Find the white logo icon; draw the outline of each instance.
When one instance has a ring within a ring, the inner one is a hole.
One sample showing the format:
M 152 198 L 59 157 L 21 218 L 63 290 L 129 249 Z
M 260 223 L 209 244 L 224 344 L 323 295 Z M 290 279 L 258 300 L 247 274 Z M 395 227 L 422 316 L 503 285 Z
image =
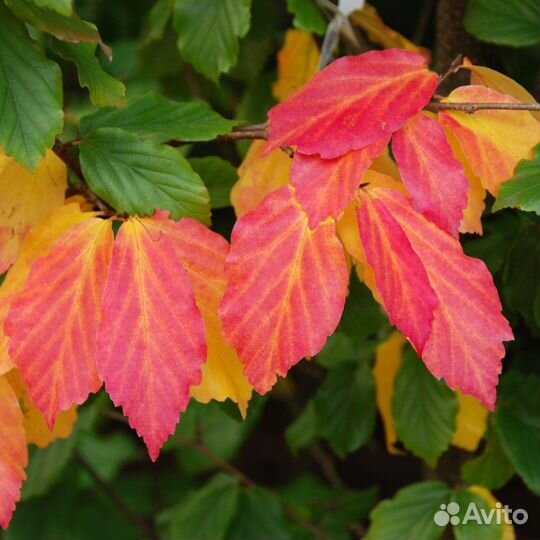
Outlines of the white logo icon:
M 514 524 L 521 525 L 527 522 L 528 518 L 528 513 L 523 509 L 512 510 L 508 505 L 503 506 L 501 503 L 496 503 L 495 507 L 488 510 L 482 508 L 478 508 L 474 502 L 470 502 L 462 518 L 458 515 L 461 509 L 459 504 L 455 502 L 451 502 L 448 504 L 441 504 L 440 509 L 434 514 L 433 518 L 434 522 L 437 526 L 444 527 L 450 524 L 454 526 L 461 524 L 465 525 L 472 522 L 481 525 L 488 525 L 492 523 L 499 524 Z

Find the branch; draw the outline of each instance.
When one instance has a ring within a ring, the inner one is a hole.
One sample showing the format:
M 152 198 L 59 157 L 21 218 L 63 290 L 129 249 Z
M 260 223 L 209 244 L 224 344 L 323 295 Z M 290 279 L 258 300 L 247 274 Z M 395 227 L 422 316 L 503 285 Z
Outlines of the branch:
M 434 112 L 442 110 L 451 110 L 464 112 L 471 114 L 480 110 L 496 110 L 519 111 L 523 111 L 540 112 L 540 103 L 480 103 L 474 102 L 452 103 L 448 103 L 432 101 L 424 109 Z
M 78 462 L 86 471 L 90 476 L 96 485 L 101 491 L 127 519 L 131 523 L 139 530 L 142 538 L 146 538 L 152 540 L 161 540 L 152 523 L 147 521 L 135 512 L 114 489 L 101 478 L 88 461 L 76 450 L 75 457 Z

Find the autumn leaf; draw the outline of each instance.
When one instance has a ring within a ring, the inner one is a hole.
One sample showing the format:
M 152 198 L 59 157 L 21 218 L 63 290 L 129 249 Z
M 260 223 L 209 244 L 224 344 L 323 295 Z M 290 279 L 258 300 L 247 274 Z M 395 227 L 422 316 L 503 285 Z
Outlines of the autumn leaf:
M 383 51 L 372 51 L 358 56 L 340 58 L 315 76 L 305 88 L 283 103 L 276 106 L 269 113 L 269 142 L 268 151 L 284 146 L 293 146 L 302 154 L 317 154 L 326 159 L 336 158 L 352 150 L 358 150 L 382 139 L 403 126 L 407 119 L 415 115 L 427 104 L 437 85 L 437 75 L 426 69 L 426 60 L 418 54 L 401 50 L 394 49 Z
M 30 397 L 44 416 L 49 428 L 53 429 L 59 413 L 85 401 L 90 393 L 96 392 L 102 384 L 96 368 L 96 332 L 100 321 L 102 296 L 112 251 L 113 237 L 111 222 L 94 217 L 86 220 L 72 228 L 53 245 L 49 254 L 33 263 L 30 274 L 23 288 L 12 301 L 4 327 L 9 339 L 9 353 L 27 386 Z
M 6 378 L 11 385 L 19 401 L 23 414 L 23 423 L 26 435 L 26 440 L 28 444 L 34 444 L 41 448 L 45 448 L 57 439 L 66 439 L 71 435 L 75 423 L 77 419 L 77 407 L 73 406 L 69 410 L 61 412 L 52 431 L 49 428 L 43 416 L 32 401 L 28 394 L 28 390 L 18 371 L 15 369 L 6 374 Z
M 421 355 L 430 334 L 435 309 L 437 305 L 437 297 L 430 284 L 427 273 L 418 255 L 414 250 L 405 234 L 390 212 L 381 201 L 374 199 L 361 189 L 360 194 L 360 207 L 356 210 L 360 235 L 367 261 L 374 271 L 376 285 L 391 323 L 396 325 L 401 331 L 414 345 L 417 351 Z
M 403 360 L 403 348 L 406 342 L 402 335 L 398 332 L 393 332 L 390 337 L 377 347 L 375 364 L 373 368 L 373 373 L 376 385 L 376 392 L 377 406 L 382 417 L 385 434 L 386 444 L 387 449 L 390 454 L 398 454 L 402 453 L 396 447 L 397 437 L 392 409 L 392 400 L 394 393 L 394 384 L 395 378 Z
M 291 183 L 295 189 L 296 197 L 309 217 L 309 225 L 312 229 L 329 217 L 338 218 L 349 204 L 353 201 L 355 193 L 363 177 L 375 158 L 384 151 L 389 141 L 389 136 L 360 150 L 355 150 L 335 159 L 323 159 L 315 155 L 311 156 L 296 153 L 291 173 Z
M 116 406 L 121 406 L 131 425 L 144 440 L 148 448 L 151 459 L 155 461 L 163 444 L 173 431 L 189 401 L 190 387 L 201 383 L 201 367 L 207 356 L 204 322 L 197 305 L 189 276 L 178 260 L 176 246 L 178 234 L 171 225 L 172 221 L 159 216 L 146 218 L 130 218 L 122 225 L 115 241 L 112 259 L 104 294 L 102 319 L 97 337 L 97 362 L 99 375 L 105 382 L 106 389 Z
M 279 149 L 275 150 L 268 155 L 264 155 L 267 143 L 263 141 L 255 141 L 250 147 L 248 152 L 238 171 L 239 179 L 232 188 L 230 197 L 237 216 L 240 217 L 257 207 L 264 198 L 270 193 L 289 183 L 291 169 L 294 162 L 286 153 Z
M 22 483 L 26 476 L 24 469 L 28 463 L 27 450 L 22 413 L 16 396 L 11 386 L 5 377 L 0 377 L 0 528 L 7 529 L 16 504 L 19 501 Z
M 464 210 L 467 206 L 469 184 L 465 175 L 464 167 L 454 156 L 443 129 L 435 120 L 423 114 L 419 114 L 407 121 L 403 128 L 395 133 L 392 138 L 392 148 L 403 182 L 411 195 L 414 206 L 421 213 L 451 235 L 457 237 Z
M 186 271 L 194 291 L 197 306 L 201 313 L 205 324 L 208 353 L 206 362 L 202 367 L 202 380 L 200 384 L 191 388 L 191 396 L 200 402 L 207 403 L 211 400 L 223 401 L 229 398 L 238 404 L 241 414 L 245 416 L 252 389 L 243 373 L 243 368 L 234 349 L 227 344 L 223 335 L 222 325 L 218 315 L 218 307 L 224 293 L 226 284 L 225 271 L 225 260 L 229 251 L 229 245 L 224 238 L 197 222 L 187 218 L 181 220 L 177 223 L 166 219 L 166 213 L 158 214 L 161 226 L 174 236 L 174 249 L 178 260 Z
M 439 111 L 439 121 L 455 135 L 466 158 L 486 189 L 495 196 L 498 194 L 501 184 L 511 179 L 517 164 L 521 159 L 530 159 L 535 145 L 540 142 L 540 123 L 527 111 L 481 110 L 471 114 L 459 111 Z M 519 103 L 516 99 L 486 87 L 474 85 L 456 88 L 444 101 L 450 103 L 473 102 L 502 103 Z
M 276 381 L 276 375 L 285 376 L 288 370 L 305 356 L 312 356 L 321 350 L 328 336 L 334 332 L 343 310 L 348 279 L 348 271 L 342 247 L 336 236 L 334 222 L 328 219 L 313 230 L 309 229 L 308 218 L 294 197 L 293 188 L 286 186 L 268 196 L 260 206 L 237 221 L 232 236 L 231 250 L 226 263 L 228 285 L 219 310 L 227 340 L 237 351 L 245 367 L 245 372 L 250 382 L 259 393 L 267 393 Z
M 8 341 L 4 331 L 4 323 L 13 298 L 22 290 L 30 273 L 31 265 L 39 258 L 47 255 L 54 243 L 58 240 L 74 226 L 83 221 L 92 218 L 95 214 L 82 212 L 78 203 L 71 203 L 54 211 L 46 219 L 28 231 L 25 237 L 17 260 L 8 272 L 4 281 L 0 287 L 0 374 L 5 373 L 14 367 L 13 363 L 9 354 L 7 345 Z
M 7 158 L 0 152 L 4 158 L 0 162 L 0 189 L 2 196 L 0 203 L 0 274 L 4 273 L 14 262 L 17 257 L 23 238 L 28 229 L 45 218 L 51 211 L 63 204 L 64 194 L 67 184 L 67 169 L 65 165 L 52 151 L 48 151 L 45 157 L 39 164 L 35 173 L 30 172 L 13 159 Z
M 409 198 L 396 191 L 382 188 L 374 188 L 369 193 L 382 204 L 372 206 L 378 210 L 384 207 L 383 215 L 390 214 L 414 250 L 427 274 L 430 286 L 438 299 L 428 341 L 412 342 L 418 350 L 423 350 L 421 355 L 429 370 L 438 378 L 444 378 L 449 387 L 478 398 L 489 410 L 493 410 L 496 397 L 496 387 L 501 369 L 501 358 L 506 354 L 502 342 L 514 339 L 509 324 L 501 313 L 501 304 L 491 276 L 483 261 L 465 256 L 459 242 L 415 211 Z M 376 274 L 388 272 L 387 267 L 381 263 L 384 258 L 367 257 Z M 386 235 L 394 234 L 394 223 L 388 226 L 383 218 L 379 218 L 378 223 L 386 228 Z M 402 310 L 406 312 L 409 307 L 396 304 L 397 313 L 392 314 L 393 318 L 400 316 Z M 423 293 L 413 301 L 418 302 L 424 297 Z M 366 235 L 361 238 L 365 241 Z
M 473 397 L 465 395 L 458 391 L 459 407 L 457 419 L 457 428 L 452 440 L 452 444 L 470 452 L 475 452 L 485 433 L 487 428 L 488 411 L 478 400 Z
M 279 101 L 283 101 L 293 95 L 303 87 L 313 76 L 317 72 L 319 67 L 320 55 L 317 44 L 311 33 L 296 29 L 286 31 L 284 47 L 279 51 L 277 59 L 278 63 L 278 78 L 273 87 L 273 94 Z

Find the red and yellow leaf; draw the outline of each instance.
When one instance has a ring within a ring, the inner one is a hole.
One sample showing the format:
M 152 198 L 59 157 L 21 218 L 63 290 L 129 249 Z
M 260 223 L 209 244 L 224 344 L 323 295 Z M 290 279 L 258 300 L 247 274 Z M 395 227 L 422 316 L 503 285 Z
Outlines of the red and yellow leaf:
M 398 165 L 403 182 L 411 195 L 415 208 L 421 213 L 451 235 L 457 237 L 464 210 L 467 206 L 469 184 L 465 175 L 464 167 L 454 156 L 443 129 L 435 120 L 423 114 L 419 114 L 406 122 L 404 127 L 392 136 L 392 149 Z
M 323 159 L 315 155 L 296 154 L 291 174 L 291 182 L 295 189 L 297 199 L 309 216 L 309 226 L 313 228 L 329 217 L 338 218 L 354 199 L 355 192 L 367 170 L 371 165 L 375 157 L 381 154 L 385 149 L 389 141 L 389 136 L 360 150 L 355 150 L 335 159 Z
M 373 373 L 376 385 L 376 396 L 377 406 L 382 417 L 385 434 L 386 445 L 387 449 L 390 454 L 398 454 L 402 453 L 396 448 L 397 436 L 392 407 L 392 401 L 394 393 L 394 384 L 395 378 L 403 360 L 403 348 L 406 342 L 403 337 L 399 332 L 393 332 L 388 339 L 377 347 L 375 364 L 373 369 Z
M 264 155 L 267 144 L 265 141 L 254 141 L 251 146 L 244 160 L 238 170 L 239 179 L 232 188 L 230 196 L 232 204 L 238 217 L 242 216 L 257 207 L 264 198 L 270 193 L 289 183 L 290 176 L 293 160 L 282 150 L 278 149 L 267 155 Z
M 30 229 L 24 240 L 17 260 L 8 272 L 4 281 L 0 287 L 0 374 L 5 373 L 14 367 L 13 363 L 9 354 L 7 345 L 8 341 L 4 331 L 4 324 L 12 300 L 16 294 L 22 290 L 30 273 L 31 266 L 35 260 L 48 254 L 53 244 L 77 224 L 96 215 L 92 213 L 82 213 L 79 204 L 73 203 L 57 209 L 42 222 Z
M 418 113 L 430 99 L 437 85 L 437 75 L 426 69 L 426 59 L 416 53 L 395 49 L 383 51 L 372 51 L 359 56 L 340 58 L 315 76 L 306 87 L 285 102 L 274 107 L 269 113 L 269 142 L 268 151 L 284 146 L 291 146 L 303 154 L 317 154 L 326 159 L 336 158 L 352 150 L 358 150 L 386 137 L 403 126 L 407 119 Z
M 359 190 L 359 206 L 356 210 L 360 235 L 368 264 L 373 269 L 377 288 L 390 319 L 413 345 L 420 355 L 430 335 L 434 311 L 437 306 L 437 297 L 430 284 L 427 273 L 405 234 L 392 215 L 381 201 L 372 198 L 368 192 Z
M 238 220 L 233 231 L 231 249 L 226 265 L 228 285 L 219 310 L 226 338 L 237 351 L 245 367 L 245 372 L 250 382 L 258 392 L 265 393 L 270 390 L 278 375 L 285 376 L 288 370 L 303 358 L 317 354 L 322 348 L 328 336 L 334 332 L 343 311 L 348 280 L 348 270 L 342 246 L 336 235 L 334 222 L 328 219 L 313 230 L 309 228 L 307 216 L 295 199 L 293 188 L 286 186 L 268 196 L 258 208 Z
M 382 188 L 375 188 L 371 192 L 390 214 L 406 236 L 412 248 L 419 258 L 428 276 L 430 285 L 437 297 L 438 302 L 434 314 L 431 332 L 422 353 L 422 357 L 428 368 L 437 378 L 443 378 L 451 388 L 476 397 L 490 410 L 494 408 L 496 397 L 496 387 L 501 369 L 501 360 L 505 353 L 503 342 L 513 339 L 512 331 L 507 321 L 501 313 L 502 307 L 491 275 L 483 262 L 465 255 L 459 241 L 450 236 L 413 209 L 410 199 L 399 192 Z
M 9 338 L 9 353 L 27 386 L 30 397 L 45 418 L 50 430 L 54 426 L 59 413 L 85 401 L 89 393 L 96 392 L 102 384 L 96 368 L 96 333 L 100 321 L 102 296 L 112 251 L 113 237 L 111 222 L 94 217 L 86 220 L 71 229 L 54 244 L 48 255 L 35 261 L 32 265 L 30 274 L 23 288 L 12 301 L 5 324 L 5 331 Z
M 222 325 L 218 315 L 218 308 L 226 288 L 225 261 L 229 251 L 229 245 L 225 239 L 196 221 L 186 218 L 178 222 L 162 219 L 161 226 L 166 228 L 175 238 L 174 249 L 179 261 L 187 272 L 194 291 L 197 305 L 203 317 L 206 330 L 207 351 L 207 361 L 202 367 L 202 380 L 200 384 L 191 388 L 191 396 L 201 402 L 206 403 L 213 399 L 220 401 L 230 399 L 237 403 L 241 412 L 245 416 L 252 392 L 252 388 L 243 373 L 243 368 L 234 349 L 227 344 L 223 335 Z
M 25 433 L 23 425 L 23 415 L 16 395 L 5 376 L 0 378 L 0 528 L 7 529 L 16 505 L 20 498 L 22 484 L 26 477 L 24 470 L 28 461 Z
M 297 92 L 309 81 L 318 70 L 319 66 L 320 56 L 319 50 L 316 42 L 312 34 L 299 29 L 291 29 L 286 32 L 285 39 L 285 44 L 278 54 L 278 79 L 273 87 L 273 94 L 279 101 L 283 101 Z
M 190 398 L 190 387 L 201 383 L 201 366 L 206 360 L 207 352 L 203 319 L 195 301 L 195 296 L 188 274 L 179 261 L 176 251 L 177 233 L 162 215 L 151 218 L 130 218 L 121 227 L 116 239 L 103 302 L 103 315 L 97 338 L 98 371 L 114 404 L 122 407 L 131 425 L 145 441 L 152 461 L 157 459 L 162 446 L 174 429 Z
M 39 411 L 29 396 L 27 388 L 17 370 L 15 369 L 7 373 L 6 377 L 16 394 L 23 413 L 23 423 L 26 434 L 26 440 L 28 444 L 34 444 L 39 447 L 43 448 L 48 446 L 57 439 L 66 439 L 71 435 L 75 423 L 77 419 L 77 407 L 73 406 L 69 410 L 61 412 L 52 431 L 48 427 L 44 417 Z
M 533 149 L 540 141 L 540 123 L 527 111 L 481 110 L 471 114 L 459 111 L 439 111 L 439 120 L 444 126 L 451 130 L 457 139 L 466 158 L 486 189 L 495 196 L 498 194 L 501 184 L 511 179 L 515 168 L 520 160 L 533 158 Z M 444 101 L 451 103 L 472 102 L 501 103 L 518 103 L 517 99 L 485 87 L 475 85 L 456 88 Z
M 52 151 L 48 151 L 45 157 L 40 163 L 35 173 L 31 173 L 13 159 L 5 158 L 0 161 L 0 191 L 2 195 L 0 202 L 0 274 L 4 273 L 16 260 L 23 238 L 29 228 L 43 220 L 48 214 L 56 208 L 62 206 L 67 183 L 67 167 Z

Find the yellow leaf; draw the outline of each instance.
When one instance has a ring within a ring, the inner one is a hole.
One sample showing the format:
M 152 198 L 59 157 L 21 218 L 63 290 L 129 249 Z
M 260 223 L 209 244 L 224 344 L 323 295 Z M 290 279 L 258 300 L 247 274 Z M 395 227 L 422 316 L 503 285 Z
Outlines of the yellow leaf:
M 517 82 L 505 75 L 487 67 L 473 65 L 469 58 L 464 58 L 463 63 L 461 67 L 471 72 L 471 84 L 485 86 L 501 93 L 509 95 L 515 98 L 522 103 L 536 103 L 535 98 L 524 88 Z M 531 112 L 536 119 L 540 121 L 540 113 L 536 112 Z
M 457 427 L 453 437 L 452 444 L 465 450 L 472 452 L 476 450 L 485 433 L 487 426 L 488 411 L 478 400 L 471 396 L 462 394 L 460 391 L 456 392 L 459 402 L 459 410 L 456 422 Z
M 30 172 L 24 168 L 13 159 L 7 158 L 0 152 L 0 191 L 2 195 L 0 199 L 0 274 L 6 271 L 15 261 L 23 238 L 28 229 L 42 220 L 52 211 L 63 204 L 65 190 L 67 185 L 67 167 L 52 151 L 48 151 L 45 157 L 40 163 L 35 173 Z
M 37 258 L 46 256 L 54 243 L 70 229 L 84 220 L 96 216 L 93 212 L 83 213 L 78 203 L 73 203 L 57 209 L 44 220 L 28 231 L 22 243 L 19 255 L 15 263 L 8 272 L 4 281 L 0 287 L 0 374 L 5 373 L 14 367 L 9 355 L 7 345 L 7 337 L 4 332 L 4 324 L 12 299 L 23 287 L 29 275 L 31 266 Z
M 490 508 L 500 509 L 501 512 L 504 512 L 502 505 L 497 500 L 489 490 L 482 486 L 475 486 L 477 485 L 468 487 L 469 492 L 477 495 L 485 500 L 488 504 Z M 502 535 L 499 540 L 515 540 L 516 537 L 514 528 L 512 524 L 507 523 L 503 516 L 501 515 L 500 521 L 502 525 Z M 495 522 L 497 522 L 497 517 L 495 517 Z
M 266 141 L 255 141 L 251 146 L 243 162 L 238 170 L 239 179 L 233 187 L 230 195 L 232 204 L 238 217 L 242 216 L 257 207 L 262 200 L 270 193 L 289 183 L 291 169 L 293 160 L 284 152 L 280 150 L 276 150 L 263 157 L 263 153 L 266 145 Z
M 393 332 L 385 342 L 378 346 L 376 353 L 376 361 L 373 370 L 376 386 L 376 398 L 378 408 L 383 420 L 387 449 L 390 454 L 398 454 L 402 453 L 395 446 L 397 438 L 392 410 L 392 400 L 394 392 L 394 380 L 403 360 L 403 347 L 406 342 L 402 335 L 397 332 Z
M 278 54 L 278 79 L 273 88 L 273 94 L 279 101 L 283 101 L 301 89 L 313 76 L 318 70 L 320 58 L 318 47 L 311 33 L 296 29 L 286 31 L 285 44 Z
M 350 15 L 350 19 L 354 26 L 358 26 L 364 30 L 371 41 L 385 48 L 395 48 L 404 49 L 415 52 L 422 55 L 430 61 L 431 57 L 429 50 L 418 46 L 394 30 L 386 26 L 374 7 L 366 3 L 362 9 L 354 12 Z
M 44 417 L 38 410 L 30 398 L 26 387 L 18 371 L 15 369 L 6 374 L 6 378 L 11 385 L 20 403 L 23 413 L 23 422 L 26 433 L 26 437 L 27 443 L 31 443 L 43 448 L 47 446 L 56 440 L 68 438 L 71 434 L 77 418 L 77 407 L 74 406 L 70 409 L 59 414 L 53 432 L 49 429 Z

